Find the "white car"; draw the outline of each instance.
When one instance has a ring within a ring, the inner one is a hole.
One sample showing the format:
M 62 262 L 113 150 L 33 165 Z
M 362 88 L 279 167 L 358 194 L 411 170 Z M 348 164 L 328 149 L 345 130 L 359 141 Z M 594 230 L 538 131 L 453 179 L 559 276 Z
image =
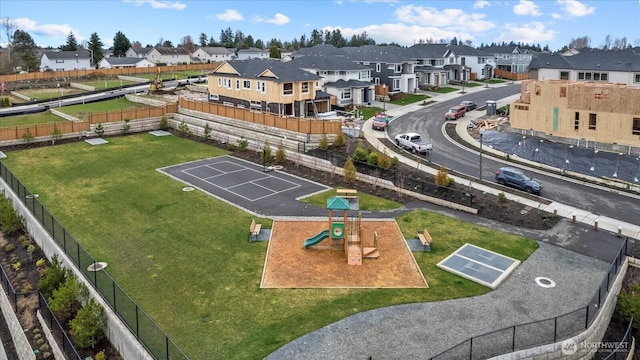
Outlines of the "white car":
M 422 138 L 420 134 L 414 133 L 406 133 L 395 136 L 395 141 L 398 146 L 408 150 L 414 153 L 425 153 L 433 148 L 432 144 L 426 140 Z

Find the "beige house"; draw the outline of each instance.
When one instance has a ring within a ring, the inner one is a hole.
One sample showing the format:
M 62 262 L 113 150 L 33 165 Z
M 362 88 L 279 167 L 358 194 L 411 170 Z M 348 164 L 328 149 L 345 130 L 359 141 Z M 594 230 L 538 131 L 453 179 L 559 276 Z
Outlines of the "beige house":
M 526 80 L 522 83 L 520 99 L 510 105 L 510 124 L 513 129 L 519 129 L 528 134 L 530 130 L 536 136 L 561 139 L 565 142 L 582 145 L 587 143 L 599 143 L 617 151 L 640 147 L 640 88 L 626 85 L 598 82 L 576 82 L 561 80 L 538 81 L 534 80 Z
M 276 60 L 258 59 L 225 61 L 210 73 L 208 77 L 208 83 L 209 101 L 232 107 L 244 108 L 275 113 L 284 116 L 290 116 L 305 117 L 330 110 L 330 96 L 320 91 L 322 87 L 322 78 L 315 74 L 302 70 L 288 62 L 283 63 Z

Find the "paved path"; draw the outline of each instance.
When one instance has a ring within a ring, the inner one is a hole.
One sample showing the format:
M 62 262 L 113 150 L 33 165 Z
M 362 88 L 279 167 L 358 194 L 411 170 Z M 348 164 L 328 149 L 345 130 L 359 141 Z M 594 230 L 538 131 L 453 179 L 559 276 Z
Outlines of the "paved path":
M 539 231 L 520 228 L 425 203 L 413 203 L 412 206 L 424 208 L 492 228 L 521 235 L 538 240 L 540 248 L 518 267 L 497 289 L 482 296 L 438 302 L 399 305 L 359 313 L 298 338 L 269 355 L 268 359 L 426 359 L 473 337 L 520 324 L 552 318 L 579 309 L 584 310 L 562 319 L 565 323 L 574 325 L 584 321 L 585 306 L 591 302 L 608 271 L 612 260 L 624 239 L 615 235 L 619 225 L 638 233 L 632 224 L 621 224 L 612 220 L 602 221 L 599 227 L 613 232 L 595 230 L 588 214 L 581 214 L 576 224 L 565 218 L 551 230 Z M 509 340 L 512 332 L 510 330 L 474 342 L 474 349 L 479 352 L 482 347 L 495 349 L 496 342 Z M 556 203 L 546 207 L 524 198 L 518 198 L 521 202 L 550 211 L 558 210 L 559 215 L 567 217 L 577 211 Z M 386 103 L 387 113 L 395 117 L 416 110 L 419 105 L 399 107 Z M 371 131 L 370 124 L 364 123 L 363 132 L 368 141 L 379 149 L 385 147 L 377 139 L 381 134 Z M 541 326 L 535 326 L 530 333 L 522 333 L 515 341 L 520 344 L 544 333 Z M 539 276 L 547 277 L 556 282 L 556 287 L 548 289 L 540 287 L 534 280 Z M 497 194 L 497 190 L 481 184 L 472 184 L 481 190 Z M 498 108 L 513 99 L 498 100 Z M 411 160 L 401 157 L 401 161 L 414 165 Z M 552 338 L 539 339 L 543 343 L 551 342 Z M 468 344 L 459 349 L 468 351 Z M 483 89 L 469 88 L 469 92 Z M 566 329 L 575 332 L 581 329 Z M 450 358 L 459 358 L 460 353 Z M 424 274 L 428 281 L 430 274 Z M 573 334 L 560 334 L 565 337 Z

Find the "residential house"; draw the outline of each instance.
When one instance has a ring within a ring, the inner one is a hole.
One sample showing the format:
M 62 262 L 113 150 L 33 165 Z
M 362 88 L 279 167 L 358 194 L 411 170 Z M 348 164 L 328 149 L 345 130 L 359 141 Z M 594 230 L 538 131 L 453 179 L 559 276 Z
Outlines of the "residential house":
M 191 64 L 191 54 L 188 50 L 183 47 L 164 47 L 156 46 L 150 50 L 147 54 L 146 58 L 150 61 L 156 64 L 178 65 L 179 64 Z
M 90 61 L 90 52 L 87 50 L 80 50 L 76 51 L 46 51 L 41 54 L 40 67 L 41 71 L 51 70 L 52 71 L 86 70 L 92 69 Z
M 467 81 L 482 78 L 482 74 L 486 74 L 491 71 L 489 70 L 491 55 L 467 45 L 447 45 L 446 50 L 443 56 L 444 60 L 444 69 L 450 71 L 450 81 Z
M 591 82 L 600 82 L 625 84 L 629 86 L 640 86 L 640 47 L 621 50 L 605 50 L 586 48 L 576 50 L 572 49 L 564 53 L 543 53 L 535 55 L 529 66 L 531 80 L 565 80 Z
M 575 144 L 612 144 L 612 151 L 628 151 L 631 147 L 640 148 L 640 87 L 623 84 L 614 84 L 603 81 L 535 80 L 526 80 L 522 82 L 520 99 L 510 105 L 510 125 L 512 129 L 527 134 L 550 138 L 554 140 Z
M 409 52 L 412 59 L 416 61 L 415 71 L 419 87 L 427 88 L 443 86 L 449 83 L 450 72 L 444 69 L 444 55 L 446 52 L 447 44 L 415 44 L 409 48 Z
M 128 68 L 136 68 L 155 67 L 156 65 L 145 58 L 129 57 L 106 57 L 98 62 L 98 68 L 103 69 Z
M 266 59 L 270 58 L 270 51 L 267 49 L 251 48 L 247 48 L 249 49 L 241 49 L 237 51 L 237 60 L 256 59 Z
M 222 63 L 208 75 L 208 85 L 209 101 L 229 106 L 276 113 L 282 116 L 295 116 L 302 117 L 323 112 L 327 112 L 331 109 L 328 96 L 319 90 L 322 88 L 322 78 L 318 75 L 303 70 L 289 62 L 281 62 L 276 60 L 258 59 L 250 59 L 246 60 L 230 60 Z
M 202 63 L 215 63 L 230 60 L 232 60 L 236 57 L 234 48 L 232 49 L 221 47 L 199 47 L 192 55 L 193 58 L 197 58 Z
M 323 81 L 323 91 L 331 95 L 334 99 L 332 104 L 342 108 L 348 105 L 365 105 L 373 101 L 375 95 L 374 91 L 375 87 L 372 81 L 371 68 L 352 61 L 343 55 L 337 55 L 338 49 L 330 45 L 318 45 L 315 50 L 318 52 L 312 56 L 298 56 L 290 61 L 292 65 L 322 77 Z
M 498 69 L 508 71 L 514 73 L 524 73 L 528 71 L 529 65 L 535 53 L 527 49 L 522 49 L 518 46 L 513 45 L 511 46 L 491 46 L 481 49 L 482 52 L 491 55 L 488 62 Z M 490 73 L 487 77 L 488 78 L 492 77 Z M 485 78 L 485 76 L 479 76 L 479 78 Z
M 152 47 L 148 47 L 140 48 L 142 47 L 136 48 L 131 47 L 125 52 L 125 57 L 132 58 L 141 58 L 145 59 L 153 48 Z
M 350 60 L 354 61 L 371 69 L 371 74 L 374 84 L 381 85 L 383 94 L 406 93 L 412 93 L 418 90 L 418 85 L 417 76 L 415 72 L 417 61 L 411 58 L 411 53 L 408 49 L 395 46 L 366 45 L 359 47 L 346 47 L 342 49 Z

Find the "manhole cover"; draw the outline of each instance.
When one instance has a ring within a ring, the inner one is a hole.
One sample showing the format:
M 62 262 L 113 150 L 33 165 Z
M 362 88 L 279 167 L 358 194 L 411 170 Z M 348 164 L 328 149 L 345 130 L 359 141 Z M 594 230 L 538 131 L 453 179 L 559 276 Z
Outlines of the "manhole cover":
M 87 269 L 88 271 L 92 271 L 93 272 L 102 270 L 107 267 L 107 263 L 105 262 L 95 262 L 91 264 L 90 264 Z
M 556 286 L 556 283 L 552 280 L 548 278 L 544 277 L 537 277 L 536 276 L 535 281 L 540 287 L 547 288 L 552 288 Z
M 196 189 L 194 188 L 189 186 L 188 187 L 184 187 L 183 186 L 182 191 L 188 192 L 193 191 Z

